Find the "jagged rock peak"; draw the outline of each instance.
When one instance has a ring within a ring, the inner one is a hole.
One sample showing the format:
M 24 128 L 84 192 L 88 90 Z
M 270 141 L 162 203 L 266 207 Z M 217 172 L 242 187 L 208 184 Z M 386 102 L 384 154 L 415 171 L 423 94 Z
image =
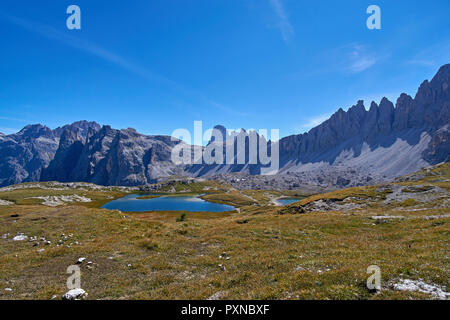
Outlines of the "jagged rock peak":
M 95 121 L 91 121 L 81 120 L 82 121 L 77 121 L 71 124 L 65 125 L 63 127 L 59 127 L 53 130 L 54 135 L 57 137 L 61 137 L 62 134 L 66 129 L 71 128 L 75 128 L 79 129 L 82 139 L 85 140 L 88 136 L 90 131 L 92 131 L 96 132 L 100 129 L 100 125 L 96 122 Z
M 40 124 L 35 124 L 33 125 L 28 125 L 26 126 L 16 134 L 14 135 L 25 137 L 33 138 L 37 138 L 41 136 L 52 137 L 53 137 L 53 134 L 51 129 L 47 127 Z

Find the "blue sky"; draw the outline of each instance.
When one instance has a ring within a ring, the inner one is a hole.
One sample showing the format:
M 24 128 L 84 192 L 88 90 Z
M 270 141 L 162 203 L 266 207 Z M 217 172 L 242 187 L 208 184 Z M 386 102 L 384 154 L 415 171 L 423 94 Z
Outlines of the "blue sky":
M 378 101 L 384 96 L 394 100 L 402 91 L 414 95 L 421 82 L 432 77 L 441 65 L 450 62 L 450 2 L 446 0 L 420 1 L 402 0 L 378 1 L 347 0 L 343 1 L 257 0 L 133 0 L 89 0 L 53 1 L 1 0 L 0 5 L 0 36 L 2 40 L 0 55 L 0 132 L 12 133 L 31 123 L 42 123 L 52 128 L 79 120 L 92 120 L 118 128 L 132 127 L 145 134 L 170 134 L 177 128 L 193 129 L 193 120 L 202 120 L 206 129 L 220 123 L 229 128 L 279 128 L 281 136 L 303 132 L 319 123 L 340 107 L 347 109 L 359 99 L 365 99 L 367 108 L 372 99 Z M 66 9 L 71 3 L 81 7 L 82 30 L 68 30 L 66 26 Z M 366 8 L 374 3 L 381 8 L 382 30 L 368 30 Z

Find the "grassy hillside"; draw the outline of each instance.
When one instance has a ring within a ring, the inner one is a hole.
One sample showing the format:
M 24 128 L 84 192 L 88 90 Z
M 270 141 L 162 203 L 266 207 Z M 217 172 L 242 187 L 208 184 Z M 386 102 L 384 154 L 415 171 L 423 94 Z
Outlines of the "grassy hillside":
M 204 199 L 235 205 L 239 210 L 229 213 L 187 213 L 184 221 L 178 222 L 180 214 L 164 212 L 140 213 L 124 213 L 99 209 L 102 204 L 133 190 L 101 188 L 97 190 L 87 188 L 62 190 L 31 188 L 0 192 L 0 199 L 10 201 L 10 205 L 0 205 L 0 235 L 8 235 L 0 240 L 0 299 L 51 299 L 55 294 L 58 300 L 66 291 L 67 267 L 83 257 L 81 285 L 89 294 L 89 299 L 206 299 L 214 295 L 222 299 L 430 299 L 435 297 L 426 293 L 394 290 L 394 285 L 403 279 L 420 280 L 447 289 L 449 276 L 450 222 L 448 203 L 450 174 L 449 163 L 430 170 L 425 170 L 395 183 L 381 186 L 354 188 L 309 197 L 286 207 L 275 207 L 273 200 L 283 196 L 293 196 L 293 192 L 269 191 L 238 191 L 222 185 L 175 184 L 161 191 L 189 192 L 208 193 Z M 93 202 L 68 202 L 53 208 L 42 204 L 44 200 L 32 197 L 58 196 L 63 195 L 89 197 Z M 366 287 L 367 267 L 375 264 L 381 268 L 382 288 L 381 292 L 370 292 Z M 12 241 L 18 233 L 37 237 L 37 241 Z M 52 243 L 47 245 L 38 240 L 42 237 Z M 68 238 L 58 246 L 63 234 Z M 299 189 L 295 196 L 303 195 Z

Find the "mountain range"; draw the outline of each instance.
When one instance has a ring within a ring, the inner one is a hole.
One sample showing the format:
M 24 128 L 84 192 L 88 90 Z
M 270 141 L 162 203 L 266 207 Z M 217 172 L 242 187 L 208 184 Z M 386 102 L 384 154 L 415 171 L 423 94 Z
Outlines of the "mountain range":
M 389 179 L 415 171 L 422 167 L 448 161 L 450 152 L 450 63 L 441 67 L 431 81 L 425 80 L 420 86 L 414 98 L 406 94 L 401 94 L 395 105 L 385 97 L 379 105 L 373 101 L 367 111 L 362 100 L 345 112 L 342 107 L 327 120 L 307 133 L 285 137 L 279 140 L 280 170 L 276 177 L 298 177 L 298 182 L 329 186 L 344 186 L 366 184 Z M 172 148 L 182 142 L 167 136 L 150 136 L 141 134 L 131 128 L 119 130 L 106 125 L 101 126 L 95 122 L 81 121 L 52 130 L 40 124 L 27 126 L 17 133 L 8 135 L 0 134 L 0 186 L 36 181 L 90 182 L 102 185 L 120 185 L 129 186 L 150 184 L 168 176 L 221 177 L 232 174 L 259 176 L 262 166 L 248 163 L 248 149 L 245 150 L 245 164 L 209 165 L 205 164 L 187 165 L 175 165 L 171 160 Z M 242 131 L 234 134 L 234 144 L 240 135 L 247 141 L 253 133 Z M 226 130 L 222 125 L 214 127 L 225 134 Z

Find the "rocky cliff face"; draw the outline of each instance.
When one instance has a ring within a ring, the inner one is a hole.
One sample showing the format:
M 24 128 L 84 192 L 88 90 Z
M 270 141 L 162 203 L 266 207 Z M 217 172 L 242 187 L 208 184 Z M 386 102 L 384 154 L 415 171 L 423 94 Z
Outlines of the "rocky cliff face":
M 85 142 L 86 136 L 82 137 L 80 127 L 65 126 L 61 134 L 59 145 L 53 160 L 49 163 L 48 167 L 43 169 L 40 179 L 43 181 L 52 181 L 69 182 L 71 177 L 71 173 L 76 165 Z
M 248 132 L 243 129 L 236 131 L 229 132 L 223 125 L 218 125 L 213 128 L 211 140 L 203 150 L 207 154 L 211 154 L 211 158 L 216 156 L 216 150 L 222 150 L 222 164 L 209 164 L 205 156 L 203 162 L 198 164 L 189 165 L 184 168 L 185 173 L 199 177 L 206 176 L 212 176 L 216 174 L 227 173 L 240 173 L 256 175 L 261 173 L 262 166 L 259 154 L 261 144 L 265 144 L 270 152 L 270 146 L 264 137 L 259 135 L 256 131 L 250 131 Z M 253 151 L 251 157 L 250 148 L 250 141 L 252 141 Z M 216 137 L 215 133 L 219 133 L 220 140 Z
M 43 168 L 46 168 L 54 157 L 58 148 L 61 133 L 58 129 L 52 130 L 47 127 L 38 124 L 26 126 L 19 132 L 15 134 L 0 136 L 0 186 L 4 186 L 24 182 L 39 181 Z M 96 129 L 98 125 L 94 122 L 79 122 L 71 125 L 67 125 L 66 128 L 78 128 L 81 130 L 88 127 Z
M 359 167 L 377 173 L 386 175 L 390 177 L 414 171 L 427 164 L 434 164 L 448 160 L 449 151 L 450 93 L 450 65 L 444 65 L 438 72 L 431 82 L 424 81 L 413 98 L 403 93 L 397 100 L 396 107 L 384 97 L 378 106 L 374 101 L 367 112 L 362 100 L 346 112 L 340 109 L 325 122 L 304 134 L 287 137 L 280 140 L 280 151 L 282 171 L 305 171 L 345 164 L 350 167 Z
M 54 180 L 66 182 L 71 181 L 79 181 L 90 182 L 101 185 L 142 185 L 155 182 L 157 178 L 182 174 L 182 169 L 174 165 L 171 161 L 171 150 L 179 141 L 172 142 L 170 137 L 160 136 L 147 136 L 137 133 L 133 128 L 117 130 L 105 125 L 98 131 L 90 130 L 84 140 L 79 129 L 66 129 L 62 134 L 59 148 L 54 159 L 43 173 L 41 180 L 45 181 Z
M 425 81 L 421 84 L 415 97 L 403 94 L 397 99 L 396 106 L 386 98 L 382 99 L 379 105 L 373 101 L 367 109 L 363 101 L 359 101 L 346 112 L 341 108 L 326 121 L 312 129 L 308 133 L 286 137 L 279 141 L 280 169 L 278 176 L 271 179 L 261 179 L 249 177 L 244 180 L 240 178 L 240 185 L 244 181 L 252 187 L 260 187 L 262 181 L 263 185 L 288 186 L 311 184 L 327 187 L 332 186 L 342 187 L 380 182 L 418 170 L 422 167 L 450 160 L 450 64 L 442 67 L 431 81 Z M 236 180 L 235 173 L 259 174 L 260 166 L 251 164 L 247 161 L 244 165 L 197 165 L 187 168 L 188 172 L 196 176 L 214 176 L 228 182 Z M 221 125 L 216 130 L 227 131 Z
M 31 125 L 24 128 L 16 134 L 4 136 L 0 142 L 0 185 L 4 186 L 6 185 L 30 181 L 35 181 L 39 179 L 42 168 L 48 165 L 57 149 L 58 145 L 58 139 L 49 128 L 39 125 Z
M 285 137 L 278 142 L 280 158 L 280 169 L 275 186 L 288 185 L 293 187 L 308 184 L 327 186 L 350 186 L 378 182 L 415 171 L 424 166 L 450 160 L 450 64 L 442 67 L 431 81 L 423 81 L 414 98 L 402 93 L 395 105 L 386 98 L 382 99 L 379 105 L 373 101 L 367 111 L 362 100 L 347 111 L 340 109 L 326 121 L 304 134 Z M 242 131 L 229 134 L 223 126 L 216 126 L 215 131 L 220 132 L 224 141 L 231 137 L 228 143 L 234 151 L 233 164 L 222 165 L 203 163 L 187 166 L 175 165 L 171 160 L 171 149 L 180 142 L 165 136 L 146 136 L 138 133 L 133 129 L 116 130 L 108 126 L 101 127 L 95 122 L 81 121 L 53 130 L 41 125 L 27 126 L 18 133 L 11 135 L 0 134 L 0 186 L 29 181 L 49 180 L 90 182 L 102 185 L 140 185 L 154 182 L 159 178 L 173 175 L 210 176 L 218 175 L 227 181 L 236 179 L 230 175 L 237 173 L 255 175 L 261 174 L 261 165 L 250 162 L 248 143 L 249 139 L 259 138 L 256 133 Z M 240 179 L 258 187 L 259 182 L 270 187 L 271 182 L 266 179 Z M 245 141 L 245 147 L 241 154 L 237 153 L 237 140 Z M 212 139 L 205 149 L 219 142 Z M 268 142 L 264 140 L 259 142 L 258 149 Z M 241 157 L 246 160 L 242 162 L 237 160 Z M 222 148 L 226 156 L 226 145 Z
M 79 135 L 85 140 L 90 130 L 91 131 L 99 131 L 101 127 L 98 123 L 94 122 L 90 122 L 85 120 L 81 121 L 78 121 L 73 123 L 69 125 L 66 125 L 62 127 L 59 127 L 54 130 L 53 131 L 56 136 L 61 136 L 63 132 L 67 129 L 71 130 L 69 129 L 75 128 L 79 130 Z

